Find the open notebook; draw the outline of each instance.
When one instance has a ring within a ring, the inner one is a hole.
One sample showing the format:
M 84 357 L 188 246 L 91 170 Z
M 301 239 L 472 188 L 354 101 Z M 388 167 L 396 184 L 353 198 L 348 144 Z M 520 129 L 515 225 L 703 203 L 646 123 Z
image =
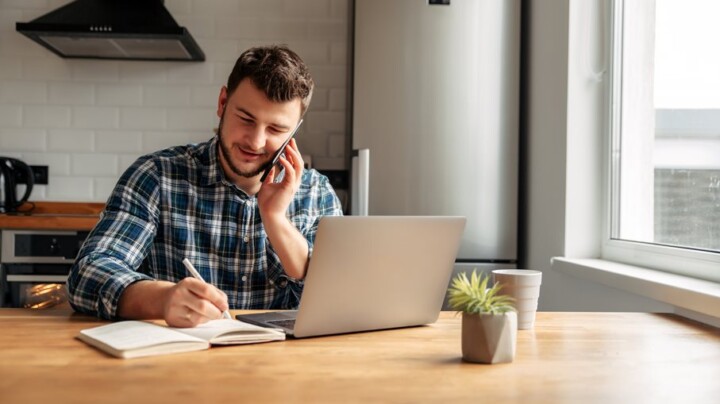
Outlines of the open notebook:
M 285 334 L 279 331 L 265 328 L 235 320 L 220 319 L 210 321 L 193 328 L 174 328 L 143 321 L 122 321 L 88 329 L 82 330 L 77 338 L 84 342 L 118 358 L 132 358 L 209 349 L 211 345 L 222 345 L 245 344 L 284 340 Z

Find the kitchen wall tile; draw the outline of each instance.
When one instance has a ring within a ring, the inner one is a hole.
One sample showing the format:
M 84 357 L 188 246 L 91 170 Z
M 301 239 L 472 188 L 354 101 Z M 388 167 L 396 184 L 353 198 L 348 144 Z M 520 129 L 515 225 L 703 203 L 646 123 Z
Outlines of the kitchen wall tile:
M 296 135 L 296 139 L 299 148 L 302 154 L 309 154 L 313 156 L 327 156 L 327 140 L 325 136 L 317 136 L 320 134 L 305 130 Z
M 339 133 L 328 136 L 328 156 L 334 158 L 340 158 L 345 155 L 346 137 L 343 133 Z
M 142 142 L 142 153 L 150 153 L 171 147 L 181 145 L 185 145 L 191 143 L 191 134 L 184 132 L 148 132 L 144 134 Z
M 307 115 L 307 122 L 308 130 L 315 132 L 344 132 L 346 128 L 346 115 L 342 112 L 311 111 Z
M 343 66 L 322 66 L 312 65 L 309 67 L 315 81 L 315 84 L 321 87 L 332 88 L 346 88 L 347 84 L 347 68 Z
M 255 17 L 269 17 L 281 15 L 284 13 L 284 0 L 238 0 L 239 7 L 241 15 L 251 15 Z M 202 4 L 203 0 L 195 0 L 196 4 Z
M 33 106 L 29 105 L 24 107 L 23 122 L 23 127 L 32 128 L 40 128 L 57 127 L 61 128 L 70 126 L 71 112 L 70 107 L 64 106 Z
M 2 6 L 12 9 L 18 9 L 22 10 L 27 9 L 47 9 L 47 0 L 2 0 Z
M 215 38 L 224 39 L 246 39 L 259 40 L 264 39 L 262 35 L 261 30 L 263 23 L 260 19 L 254 18 L 241 17 L 230 17 L 226 16 L 222 17 L 216 17 L 215 34 Z
M 74 59 L 69 62 L 72 70 L 73 80 L 80 81 L 92 81 L 105 83 L 118 81 L 119 77 L 119 66 L 120 62 L 112 60 L 98 60 Z
M 19 59 L 15 59 L 11 60 L 10 57 L 4 57 L 0 65 L 0 80 L 8 80 L 6 79 L 14 80 L 21 79 L 23 70 L 22 67 L 22 61 Z
M 46 151 L 46 131 L 39 129 L 28 129 L 20 128 L 14 129 L 0 129 L 0 149 L 5 153 L 8 151 L 25 152 L 42 151 Z
M 95 178 L 93 182 L 93 199 L 98 200 L 104 201 L 108 199 L 111 194 L 117 183 L 117 179 L 113 177 L 105 177 L 103 178 Z
M 285 6 L 284 10 L 285 14 L 289 16 L 313 18 L 327 18 L 330 13 L 330 0 L 305 0 L 301 1 L 293 0 L 285 0 Z
M 314 168 L 321 170 L 342 170 L 346 169 L 346 163 L 345 158 L 318 157 L 313 159 Z
M 343 21 L 347 21 L 350 17 L 351 9 L 350 4 L 351 4 L 350 0 L 331 0 L 331 17 Z
M 142 85 L 129 85 L 125 84 L 119 85 L 110 85 L 100 84 L 96 86 L 96 101 L 97 105 L 117 106 L 137 106 L 142 105 L 143 97 Z
M 47 100 L 47 84 L 43 82 L 17 81 L 5 81 L 0 88 L 0 103 L 5 104 L 13 104 L 17 105 L 28 104 L 44 104 Z
M 93 84 L 73 82 L 50 82 L 48 85 L 48 100 L 51 104 L 74 105 L 93 105 L 95 102 L 95 85 Z
M 162 108 L 148 107 L 137 108 L 129 107 L 125 107 L 120 110 L 120 118 L 121 128 L 142 130 L 163 129 L 166 127 L 166 110 Z
M 22 122 L 22 107 L 17 105 L 4 105 L 0 104 L 0 127 L 17 127 L 21 126 Z
M 191 89 L 187 86 L 144 86 L 143 105 L 150 106 L 168 107 L 183 106 L 189 106 Z
M 210 85 L 204 86 L 193 86 L 191 90 L 191 104 L 195 106 L 207 107 L 211 107 L 216 108 L 218 99 L 223 84 Z M 213 116 L 217 116 L 214 113 Z
M 344 65 L 348 63 L 348 55 L 347 51 L 348 49 L 348 45 L 346 41 L 333 41 L 330 45 L 330 60 L 332 64 L 337 65 Z
M 70 177 L 64 176 L 57 176 L 49 175 L 49 179 L 47 187 L 46 196 L 47 200 L 60 201 L 95 201 L 93 193 L 93 176 L 74 176 Z M 37 196 L 34 194 L 32 199 L 37 200 Z
M 85 151 L 89 152 L 94 150 L 94 132 L 87 130 L 48 130 L 48 150 L 53 151 L 66 151 L 70 152 L 75 151 Z
M 14 32 L 16 27 L 16 22 L 20 22 L 23 21 L 22 10 L 4 10 L 0 15 L 0 32 Z
M 136 153 L 131 154 L 120 154 L 118 164 L 119 173 L 124 173 L 139 157 L 145 153 Z
M 171 12 L 178 24 L 187 28 L 196 40 L 204 38 L 213 38 L 215 35 L 215 19 L 211 16 L 194 16 L 187 14 L 176 13 L 172 11 Z
M 72 126 L 76 128 L 89 129 L 110 129 L 117 128 L 119 124 L 119 118 L 120 112 L 118 108 L 114 107 L 90 107 L 79 106 L 73 107 L 72 114 Z
M 207 58 L 214 60 L 234 63 L 240 54 L 238 50 L 238 41 L 230 39 L 202 39 L 200 44 Z
M 324 88 L 319 88 L 316 86 L 313 91 L 313 93 L 309 109 L 309 111 L 323 111 L 328 109 L 329 103 L 329 90 Z
M 216 110 L 208 108 L 204 109 L 195 108 L 191 109 L 181 109 L 177 108 L 168 110 L 167 121 L 167 129 L 182 130 L 186 131 L 193 130 L 208 132 L 209 134 L 215 124 Z
M 167 74 L 169 62 L 150 62 L 129 61 L 120 63 L 119 68 L 119 78 L 122 83 L 132 83 L 136 82 L 154 84 L 163 83 L 167 81 Z
M 169 83 L 188 83 L 197 84 L 201 83 L 205 84 L 212 83 L 214 69 L 212 64 L 202 63 L 174 63 L 166 65 L 167 77 Z
M 29 80 L 37 80 L 41 79 L 50 80 L 67 80 L 72 78 L 72 70 L 71 65 L 67 59 L 63 59 L 59 57 L 55 56 L 51 58 L 43 57 L 31 57 L 23 58 L 22 63 L 22 71 L 23 77 Z
M 303 60 L 307 64 L 328 64 L 330 59 L 329 47 L 327 41 L 292 40 L 287 42 L 287 45 L 297 53 Z
M 165 0 L 164 4 L 167 9 L 173 17 L 177 20 L 178 15 L 189 14 L 191 13 L 191 8 L 192 0 Z
M 122 153 L 131 152 L 140 153 L 142 146 L 142 133 L 139 131 L 133 131 L 119 130 L 117 131 L 98 131 L 95 135 L 95 148 L 97 152 L 116 153 Z
M 49 176 L 66 176 L 70 175 L 70 154 L 66 153 L 45 152 L 41 153 L 23 153 L 22 160 L 31 165 L 48 165 L 48 172 Z M 33 200 L 36 196 L 33 190 Z
M 344 22 L 322 21 L 314 21 L 308 24 L 308 38 L 313 39 L 333 38 L 335 40 L 346 40 L 348 33 L 348 25 Z
M 24 36 L 16 33 L 8 33 L 6 34 L 0 35 L 0 56 L 4 59 L 8 57 L 30 57 L 45 58 L 56 57 L 41 46 Z
M 345 89 L 331 89 L 329 96 L 329 109 L 332 111 L 343 111 L 346 109 L 347 99 L 347 93 Z
M 71 175 L 90 176 L 117 176 L 117 157 L 115 154 L 99 153 L 90 153 L 86 154 L 78 153 L 74 153 L 71 157 Z
M 192 4 L 192 13 L 195 15 L 236 15 L 240 13 L 240 9 L 237 0 L 214 0 L 210 1 L 202 0 L 195 0 Z
M 305 21 L 300 21 L 292 19 L 274 19 L 265 21 L 260 25 L 260 34 L 263 40 L 281 41 L 285 42 L 296 39 L 303 39 L 308 38 L 308 23 Z

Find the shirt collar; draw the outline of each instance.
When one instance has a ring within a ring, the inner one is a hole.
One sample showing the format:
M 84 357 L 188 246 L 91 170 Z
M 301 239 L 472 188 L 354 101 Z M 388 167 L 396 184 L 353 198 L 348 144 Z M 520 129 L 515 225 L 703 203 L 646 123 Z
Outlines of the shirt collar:
M 224 181 L 224 174 L 219 160 L 218 151 L 218 137 L 216 134 L 211 140 L 202 144 L 195 152 L 195 159 L 199 162 L 201 169 L 201 177 L 198 181 L 203 185 L 213 185 Z

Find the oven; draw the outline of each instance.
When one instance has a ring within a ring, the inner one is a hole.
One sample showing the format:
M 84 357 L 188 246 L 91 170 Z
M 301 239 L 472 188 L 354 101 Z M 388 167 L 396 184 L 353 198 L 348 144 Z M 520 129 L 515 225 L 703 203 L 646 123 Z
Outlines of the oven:
M 20 230 L 12 230 L 2 229 L 0 241 L 0 307 L 40 309 L 53 307 L 67 302 L 65 283 L 70 269 L 88 232 L 84 231 Z

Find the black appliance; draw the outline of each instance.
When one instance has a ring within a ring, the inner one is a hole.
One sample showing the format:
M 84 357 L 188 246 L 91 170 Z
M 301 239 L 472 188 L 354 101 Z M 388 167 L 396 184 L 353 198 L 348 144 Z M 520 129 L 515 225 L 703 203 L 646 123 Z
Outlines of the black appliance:
M 6 157 L 0 157 L 0 212 L 16 212 L 21 205 L 28 200 L 33 188 L 34 182 L 34 176 L 30 167 L 23 162 L 17 159 Z M 17 189 L 17 185 L 22 183 L 26 184 L 24 195 L 18 199 Z
M 162 0 L 77 0 L 27 23 L 16 22 L 16 30 L 46 48 L 63 58 L 84 58 L 138 60 L 201 61 L 205 60 L 205 55 L 186 28 L 179 26 L 164 6 Z
M 17 230 L 3 229 L 0 233 L 0 307 L 40 309 L 53 307 L 68 302 L 65 284 L 70 269 L 82 244 L 89 233 L 84 231 Z

